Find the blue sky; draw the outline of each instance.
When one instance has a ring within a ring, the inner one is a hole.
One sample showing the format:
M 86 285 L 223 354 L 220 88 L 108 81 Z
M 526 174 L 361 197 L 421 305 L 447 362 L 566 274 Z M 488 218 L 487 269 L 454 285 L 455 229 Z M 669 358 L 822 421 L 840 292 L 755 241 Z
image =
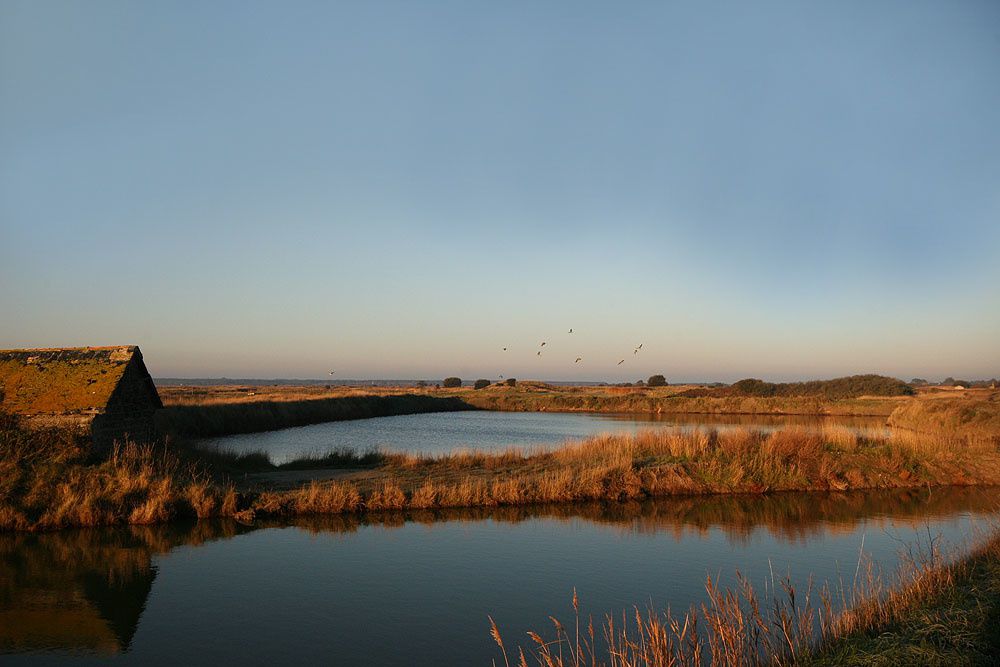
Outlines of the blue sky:
M 1000 4 L 992 2 L 775 3 L 453 2 L 256 3 L 7 2 L 0 10 L 0 347 L 138 343 L 154 376 L 315 377 L 469 377 L 632 380 L 662 371 L 670 380 L 826 377 L 861 372 L 927 376 L 1000 376 Z

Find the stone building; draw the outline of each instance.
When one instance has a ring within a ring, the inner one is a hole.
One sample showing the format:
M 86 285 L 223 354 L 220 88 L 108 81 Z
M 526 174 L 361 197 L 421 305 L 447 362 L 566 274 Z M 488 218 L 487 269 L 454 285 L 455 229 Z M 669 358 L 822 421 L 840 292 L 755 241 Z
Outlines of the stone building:
M 71 427 L 79 428 L 89 434 L 98 453 L 107 452 L 115 442 L 128 438 L 135 441 L 149 441 L 155 437 L 153 414 L 163 406 L 137 346 L 113 347 L 59 348 L 12 350 L 0 350 L 0 410 L 22 416 L 29 425 Z

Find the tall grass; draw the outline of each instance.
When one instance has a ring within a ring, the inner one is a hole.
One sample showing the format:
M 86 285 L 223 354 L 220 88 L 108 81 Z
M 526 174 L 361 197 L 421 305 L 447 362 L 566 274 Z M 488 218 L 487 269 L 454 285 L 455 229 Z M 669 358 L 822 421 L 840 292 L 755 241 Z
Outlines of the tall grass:
M 245 402 L 214 402 L 169 405 L 156 413 L 156 428 L 162 433 L 178 436 L 203 437 L 271 430 L 324 422 L 385 416 L 475 409 L 463 401 L 453 397 L 438 397 L 415 393 L 388 395 L 346 395 L 330 398 L 312 398 L 305 400 L 260 400 Z
M 763 493 L 779 491 L 912 488 L 930 485 L 1000 483 L 1000 462 L 995 451 L 960 442 L 927 441 L 914 434 L 857 433 L 834 429 L 824 433 L 793 430 L 768 433 L 746 430 L 679 433 L 656 431 L 595 437 L 548 452 L 509 451 L 498 453 L 466 452 L 440 456 L 388 454 L 380 465 L 355 479 L 311 483 L 292 491 L 263 491 L 247 512 L 266 515 L 292 515 L 301 513 L 424 510 L 463 507 L 495 507 L 567 502 L 635 501 L 657 496 L 732 493 Z
M 907 433 L 856 432 L 833 428 L 820 432 L 792 429 L 768 433 L 752 430 L 674 432 L 662 430 L 594 437 L 550 451 L 460 452 L 440 456 L 344 451 L 280 466 L 285 469 L 346 467 L 348 478 L 314 482 L 284 491 L 268 485 L 266 476 L 239 491 L 226 479 L 242 470 L 278 470 L 262 455 L 240 455 L 128 443 L 118 446 L 109 461 L 89 462 L 57 433 L 25 431 L 16 426 L 0 429 L 0 529 L 41 529 L 121 523 L 156 523 L 180 516 L 236 516 L 246 521 L 262 516 L 509 506 L 569 502 L 618 502 L 665 496 L 817 490 L 910 488 L 946 484 L 1000 484 L 1000 459 L 993 445 Z
M 22 428 L 17 417 L 2 415 L 0 419 L 0 530 L 42 530 L 76 526 L 94 526 L 120 523 L 139 524 L 159 523 L 178 516 L 204 517 L 234 512 L 236 496 L 233 486 L 216 483 L 202 464 L 182 459 L 177 453 L 153 444 L 120 443 L 115 446 L 110 457 L 103 461 L 89 461 L 79 435 L 62 430 L 29 430 Z
M 889 417 L 888 423 L 894 427 L 931 434 L 948 434 L 985 439 L 1000 445 L 1000 393 L 996 393 L 985 399 L 968 398 L 954 399 L 931 399 L 908 402 L 896 408 Z
M 505 411 L 605 412 L 610 413 L 705 414 L 819 415 L 841 415 L 886 416 L 901 402 L 908 399 L 900 397 L 858 398 L 827 398 L 820 396 L 782 396 L 764 397 L 711 393 L 715 390 L 704 390 L 706 395 L 700 395 L 695 391 L 682 391 L 677 387 L 653 388 L 572 387 L 538 390 L 520 385 L 514 388 L 494 387 L 460 397 L 467 403 L 481 409 Z
M 990 625 L 1000 607 L 1000 593 L 995 586 L 1000 569 L 1000 537 L 995 536 L 976 547 L 969 556 L 956 560 L 941 553 L 934 539 L 908 550 L 898 571 L 888 578 L 862 556 L 851 583 L 799 589 L 787 577 L 764 586 L 762 593 L 738 572 L 736 586 L 724 589 L 710 575 L 705 583 L 706 601 L 681 612 L 632 609 L 617 615 L 606 615 L 595 630 L 593 617 L 582 619 L 576 590 L 572 595 L 573 618 L 568 625 L 550 615 L 553 627 L 547 633 L 530 631 L 528 648 L 507 646 L 499 627 L 489 618 L 489 633 L 499 648 L 503 665 L 558 667 L 606 666 L 611 667 L 663 667 L 787 665 L 902 664 L 987 664 L 996 657 L 1000 639 Z M 936 641 L 926 642 L 928 634 L 936 634 Z

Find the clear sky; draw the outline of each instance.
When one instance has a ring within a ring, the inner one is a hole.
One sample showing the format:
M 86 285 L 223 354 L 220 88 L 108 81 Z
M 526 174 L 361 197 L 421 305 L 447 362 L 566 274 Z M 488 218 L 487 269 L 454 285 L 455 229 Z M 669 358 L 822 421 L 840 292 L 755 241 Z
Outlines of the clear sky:
M 826 377 L 863 372 L 935 378 L 1000 376 L 1000 2 L 473 2 L 71 2 L 6 0 L 0 4 L 0 347 L 138 343 L 154 376 L 315 377 L 478 377 L 633 380 L 661 371 L 669 380 Z

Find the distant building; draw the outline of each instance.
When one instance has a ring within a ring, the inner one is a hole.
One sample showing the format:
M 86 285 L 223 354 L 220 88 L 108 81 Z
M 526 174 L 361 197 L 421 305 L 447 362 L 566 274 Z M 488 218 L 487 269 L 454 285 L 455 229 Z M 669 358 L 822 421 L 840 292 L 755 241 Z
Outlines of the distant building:
M 148 441 L 155 437 L 153 414 L 163 406 L 137 346 L 58 348 L 14 350 L 0 350 L 0 410 L 23 416 L 29 425 L 73 427 L 86 431 L 92 439 L 95 450 L 100 453 L 109 451 L 114 442 L 128 438 L 137 441 Z

